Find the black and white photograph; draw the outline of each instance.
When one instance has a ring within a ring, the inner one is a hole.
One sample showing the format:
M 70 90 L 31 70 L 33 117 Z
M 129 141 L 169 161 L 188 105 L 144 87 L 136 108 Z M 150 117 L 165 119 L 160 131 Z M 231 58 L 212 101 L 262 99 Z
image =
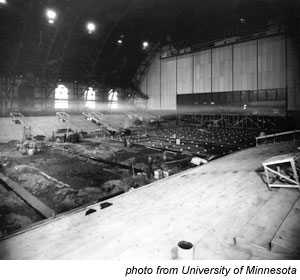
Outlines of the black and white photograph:
M 124 279 L 169 279 L 173 273 L 175 279 L 201 279 L 207 273 L 214 280 L 237 274 L 236 280 L 257 278 L 259 274 L 295 279 L 300 258 L 300 0 L 0 0 L 0 268 L 10 260 L 56 260 L 98 261 L 105 267 L 105 261 L 125 261 L 130 263 L 120 273 Z M 256 261 L 267 261 L 275 267 L 257 265 Z M 202 265 L 202 261 L 220 261 L 207 266 Z M 171 261 L 175 267 L 162 265 L 164 261 Z M 134 265 L 144 260 L 149 266 Z M 98 274 L 94 279 L 101 279 L 101 268 Z M 151 268 L 150 261 L 157 262 Z

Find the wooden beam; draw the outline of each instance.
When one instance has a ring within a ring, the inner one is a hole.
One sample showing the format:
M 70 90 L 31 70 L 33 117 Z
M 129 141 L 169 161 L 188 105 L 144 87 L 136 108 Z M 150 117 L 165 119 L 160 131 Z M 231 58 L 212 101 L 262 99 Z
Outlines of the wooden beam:
M 17 183 L 14 181 L 10 179 L 1 173 L 0 174 L 0 182 L 9 188 L 16 193 L 19 197 L 25 201 L 33 208 L 46 218 L 55 217 L 55 211 L 50 208 L 41 201 L 36 197 L 31 194 Z
M 62 148 L 54 147 L 54 149 L 65 152 L 69 153 L 78 157 L 79 158 L 84 158 L 88 159 L 92 161 L 99 162 L 107 164 L 114 166 L 118 166 L 118 167 L 130 170 L 132 169 L 132 166 L 130 166 L 116 162 L 105 159 L 104 159 L 97 157 L 98 158 L 88 156 L 88 155 L 78 153 L 78 152 L 67 149 Z M 135 172 L 143 172 L 143 170 L 136 168 L 134 168 Z

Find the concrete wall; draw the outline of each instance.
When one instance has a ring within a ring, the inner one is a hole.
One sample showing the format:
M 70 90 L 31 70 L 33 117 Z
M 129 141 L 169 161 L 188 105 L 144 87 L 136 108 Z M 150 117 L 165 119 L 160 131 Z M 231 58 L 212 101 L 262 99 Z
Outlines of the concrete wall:
M 300 110 L 299 71 L 299 59 L 297 47 L 293 40 L 284 35 L 278 35 L 229 45 L 221 46 L 201 51 L 163 58 L 157 55 L 147 72 L 142 83 L 142 88 L 149 97 L 148 108 L 154 110 L 178 110 L 182 102 L 187 105 L 193 105 L 194 110 L 203 110 L 203 105 L 208 102 L 213 102 L 217 105 L 222 105 L 222 110 L 226 110 L 226 106 L 233 108 L 237 106 L 246 105 L 253 108 L 253 113 L 257 113 L 256 107 L 260 108 L 261 113 L 264 113 L 264 109 L 267 105 L 266 114 L 273 112 L 283 114 L 292 110 Z M 229 91 L 232 97 L 227 98 Z M 220 106 L 214 109 L 217 113 Z

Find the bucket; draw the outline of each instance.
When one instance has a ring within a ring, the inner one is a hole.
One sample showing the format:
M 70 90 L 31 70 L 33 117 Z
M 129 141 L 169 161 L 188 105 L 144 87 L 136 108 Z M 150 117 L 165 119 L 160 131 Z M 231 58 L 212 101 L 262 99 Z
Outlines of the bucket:
M 180 260 L 193 260 L 194 258 L 194 247 L 192 243 L 187 241 L 180 241 L 179 243 L 178 241 L 177 259 Z
M 169 177 L 170 173 L 170 170 L 163 170 L 163 178 Z
M 154 178 L 157 179 L 161 179 L 162 177 L 162 170 L 160 169 L 156 169 L 158 170 L 154 170 Z
M 27 151 L 28 155 L 30 155 L 30 156 L 34 154 L 35 152 L 35 148 L 29 148 Z

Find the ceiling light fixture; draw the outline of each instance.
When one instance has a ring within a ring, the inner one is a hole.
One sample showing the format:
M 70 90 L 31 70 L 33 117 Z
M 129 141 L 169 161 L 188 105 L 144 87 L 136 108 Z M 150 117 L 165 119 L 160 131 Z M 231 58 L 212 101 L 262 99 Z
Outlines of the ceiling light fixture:
M 92 34 L 96 29 L 96 25 L 93 23 L 92 22 L 88 22 L 86 26 L 87 29 L 89 34 Z
M 149 44 L 147 41 L 144 41 L 142 45 L 143 45 L 143 48 L 144 50 L 148 48 Z
M 50 9 L 46 10 L 46 15 L 48 19 L 48 21 L 50 24 L 54 24 L 55 20 L 57 16 L 57 14 L 54 10 Z

